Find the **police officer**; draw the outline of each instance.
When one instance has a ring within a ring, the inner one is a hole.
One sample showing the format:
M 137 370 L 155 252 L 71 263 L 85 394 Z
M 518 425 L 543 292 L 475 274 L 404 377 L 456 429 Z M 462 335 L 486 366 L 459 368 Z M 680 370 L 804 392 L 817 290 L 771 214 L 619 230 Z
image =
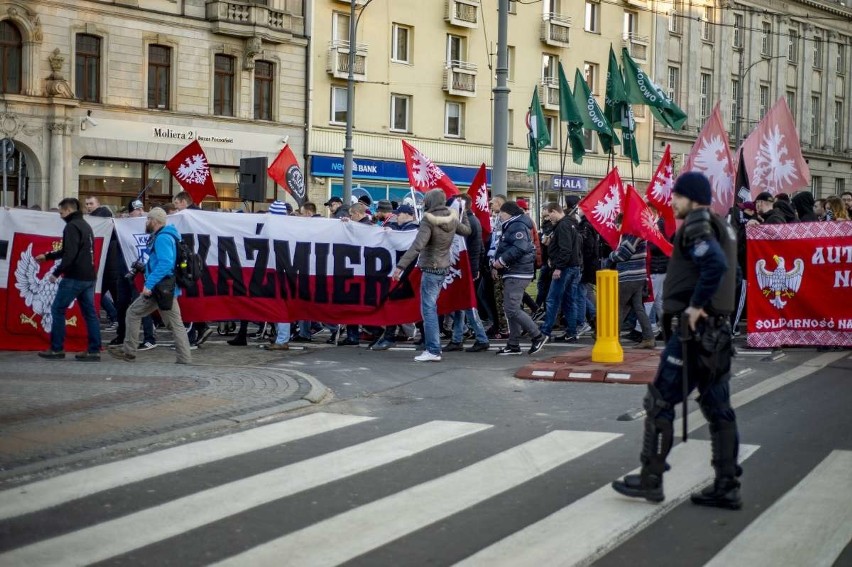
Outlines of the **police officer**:
M 659 502 L 664 500 L 662 477 L 667 467 L 666 458 L 672 446 L 675 406 L 683 401 L 684 391 L 682 379 L 686 376 L 688 392 L 698 387 L 700 408 L 709 425 L 712 447 L 712 465 L 715 471 L 715 483 L 692 496 L 692 502 L 699 505 L 736 509 L 741 507 L 738 478 L 741 472 L 737 462 L 739 442 L 735 413 L 730 404 L 729 384 L 732 349 L 729 316 L 735 306 L 736 236 L 732 228 L 709 209 L 712 197 L 709 181 L 701 173 L 689 172 L 678 177 L 673 189 L 672 204 L 676 217 L 685 221 L 675 236 L 674 247 L 664 285 L 663 311 L 668 319 L 680 314 L 680 331 L 669 337 L 653 384 L 649 386 L 644 402 L 646 414 L 640 473 L 612 483 L 613 489 L 624 495 Z

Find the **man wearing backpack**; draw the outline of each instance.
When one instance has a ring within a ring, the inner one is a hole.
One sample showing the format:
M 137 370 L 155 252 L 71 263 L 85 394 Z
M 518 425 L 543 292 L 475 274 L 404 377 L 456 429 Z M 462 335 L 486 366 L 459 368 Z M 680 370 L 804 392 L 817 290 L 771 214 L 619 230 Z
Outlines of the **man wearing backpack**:
M 177 246 L 182 237 L 173 226 L 166 224 L 167 215 L 162 208 L 156 207 L 147 214 L 146 232 L 150 235 L 147 251 L 148 259 L 144 266 L 145 280 L 142 292 L 127 310 L 125 343 L 121 346 L 107 350 L 113 357 L 130 362 L 136 360 L 137 344 L 135 339 L 138 335 L 141 319 L 159 309 L 163 321 L 173 334 L 178 364 L 188 364 L 192 363 L 189 343 L 181 317 L 178 301 L 180 290 L 175 283 L 175 270 L 177 254 Z

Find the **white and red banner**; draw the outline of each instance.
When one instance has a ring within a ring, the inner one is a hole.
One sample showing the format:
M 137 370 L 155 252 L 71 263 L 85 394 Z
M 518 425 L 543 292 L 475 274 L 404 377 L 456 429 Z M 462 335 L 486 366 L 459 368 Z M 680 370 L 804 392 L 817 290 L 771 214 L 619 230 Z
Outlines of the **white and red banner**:
M 764 117 L 742 145 L 742 157 L 751 190 L 752 197 L 756 197 L 760 192 L 767 191 L 773 195 L 783 192 L 791 194 L 795 191 L 810 186 L 811 182 L 809 168 L 801 153 L 800 143 L 794 121 L 784 96 L 780 97 L 776 103 Z
M 417 191 L 425 193 L 434 188 L 442 189 L 449 198 L 459 193 L 458 189 L 449 177 L 432 160 L 411 144 L 402 139 L 403 151 L 410 184 Z
M 471 198 L 472 203 L 471 207 L 472 211 L 481 224 L 482 230 L 482 239 L 484 243 L 490 242 L 491 231 L 490 201 L 487 183 L 487 173 L 485 163 L 482 163 L 468 190 L 468 194 Z
M 727 215 L 734 202 L 735 166 L 732 153 L 728 144 L 728 135 L 723 122 L 718 101 L 714 109 L 685 160 L 681 173 L 691 171 L 700 172 L 709 179 L 712 190 L 712 197 L 711 210 L 721 216 Z
M 617 248 L 621 232 L 617 229 L 616 220 L 618 214 L 622 212 L 622 203 L 625 192 L 617 167 L 611 170 L 591 192 L 579 202 L 578 206 L 595 229 L 613 249 Z
M 666 236 L 672 237 L 676 231 L 676 220 L 671 203 L 674 180 L 674 173 L 671 155 L 671 146 L 667 144 L 664 154 L 646 190 L 646 201 L 655 208 L 664 222 Z
M 622 204 L 623 210 L 622 233 L 637 236 L 657 246 L 665 255 L 671 257 L 673 246 L 662 233 L 658 225 L 660 217 L 653 209 L 646 204 L 633 186 L 627 185 Z
M 63 231 L 66 225 L 58 213 L 0 208 L 0 350 L 41 350 L 49 348 L 49 335 L 52 319 L 50 309 L 59 283 L 51 283 L 48 277 L 57 263 L 50 260 L 38 264 L 33 257 L 61 247 Z M 66 312 L 66 336 L 65 349 L 69 351 L 85 351 L 87 346 L 85 323 L 77 301 Z M 113 226 L 112 219 L 88 216 L 84 217 L 93 228 L 95 239 L 95 259 L 99 282 L 102 275 L 105 258 Z M 100 285 L 96 285 L 95 304 L 100 305 Z
M 196 204 L 201 203 L 205 196 L 210 195 L 217 198 L 217 194 L 207 158 L 198 140 L 194 140 L 174 156 L 166 163 L 166 167 L 172 174 L 184 190 L 190 194 Z
M 773 347 L 802 345 L 815 346 L 852 346 L 852 221 L 766 225 L 747 227 L 748 287 L 748 346 L 753 347 Z
M 238 319 L 280 321 L 312 320 L 326 323 L 384 325 L 408 323 L 420 320 L 419 269 L 409 269 L 398 283 L 390 278 L 398 260 L 413 242 L 417 231 L 391 231 L 381 227 L 331 219 L 224 213 L 186 210 L 167 218 L 202 258 L 204 268 L 199 284 L 185 290 L 179 300 L 184 320 L 207 321 Z M 454 263 L 445 280 L 438 304 L 439 314 L 475 306 L 475 300 L 469 264 L 463 238 L 456 235 L 452 250 Z M 116 219 L 115 224 L 121 247 L 128 264 L 140 257 L 147 241 L 143 219 Z

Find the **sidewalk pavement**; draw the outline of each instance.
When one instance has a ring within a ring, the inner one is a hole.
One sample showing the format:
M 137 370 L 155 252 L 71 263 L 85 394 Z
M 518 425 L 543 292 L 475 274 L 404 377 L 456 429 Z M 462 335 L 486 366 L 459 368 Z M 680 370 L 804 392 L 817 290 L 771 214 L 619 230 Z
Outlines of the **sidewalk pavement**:
M 259 349 L 256 344 L 246 347 L 232 347 L 219 340 L 209 342 L 192 352 L 194 365 L 175 365 L 175 352 L 163 344 L 152 350 L 139 352 L 135 362 L 118 361 L 103 351 L 101 362 L 78 362 L 70 352 L 64 360 L 43 360 L 34 352 L 0 352 L 0 479 L 103 456 L 115 450 L 136 448 L 180 435 L 194 436 L 202 432 L 234 425 L 321 402 L 330 393 L 326 387 L 307 373 L 281 367 L 308 351 L 303 350 L 269 351 Z M 167 333 L 158 331 L 165 340 Z

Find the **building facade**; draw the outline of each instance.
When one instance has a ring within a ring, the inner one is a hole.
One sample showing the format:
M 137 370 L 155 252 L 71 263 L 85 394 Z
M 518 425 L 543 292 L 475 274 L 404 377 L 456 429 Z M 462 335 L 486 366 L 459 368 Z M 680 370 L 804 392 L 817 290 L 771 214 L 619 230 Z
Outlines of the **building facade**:
M 307 116 L 306 67 L 309 55 L 304 0 L 268 0 L 252 2 L 190 0 L 16 0 L 0 2 L 0 81 L 0 130 L 16 147 L 8 168 L 6 204 L 50 207 L 66 196 L 95 196 L 117 211 L 145 189 L 144 200 L 149 204 L 167 201 L 181 189 L 163 165 L 191 140 L 199 140 L 206 152 L 220 200 L 204 200 L 204 208 L 234 208 L 241 206 L 237 188 L 240 158 L 266 156 L 273 159 L 287 139 L 297 155 L 303 156 Z M 275 188 L 267 186 L 267 198 L 273 198 Z
M 353 194 L 368 193 L 374 198 L 400 199 L 410 192 L 400 140 L 411 143 L 441 166 L 462 189 L 470 183 L 480 163 L 492 163 L 493 91 L 496 82 L 497 0 L 374 0 L 358 1 L 352 143 L 354 148 Z M 547 0 L 536 3 L 509 2 L 509 114 L 508 189 L 510 197 L 534 196 L 533 178 L 527 175 L 528 154 L 526 116 L 534 90 L 538 88 L 553 142 L 540 155 L 542 202 L 556 197 L 559 186 L 579 194 L 594 186 L 608 171 L 607 159 L 594 136 L 588 136 L 588 152 L 581 166 L 573 164 L 569 156 L 563 168 L 559 155 L 557 63 L 561 62 L 573 89 L 575 69 L 581 70 L 602 108 L 609 49 L 629 48 L 639 64 L 646 68 L 651 62 L 652 17 L 627 3 L 562 0 Z M 342 193 L 343 155 L 347 109 L 350 0 L 316 0 L 312 21 L 311 112 L 308 148 L 311 198 L 317 201 Z M 637 136 L 641 164 L 631 171 L 629 160 L 618 155 L 616 161 L 625 179 L 635 178 L 638 184 L 647 183 L 652 172 L 653 137 L 650 121 L 639 108 Z
M 784 97 L 794 117 L 804 157 L 808 162 L 812 178 L 811 190 L 819 198 L 849 190 L 852 173 L 852 132 L 850 128 L 850 106 L 852 99 L 852 1 L 797 0 L 780 3 L 767 0 L 748 2 L 692 2 L 676 0 L 668 3 L 655 3 L 655 75 L 666 78 L 664 84 L 689 117 L 686 128 L 679 132 L 669 131 L 658 124 L 655 129 L 656 144 L 661 147 L 670 142 L 679 162 L 689 151 L 701 127 L 718 100 L 730 137 L 730 146 L 736 149 L 778 99 Z

